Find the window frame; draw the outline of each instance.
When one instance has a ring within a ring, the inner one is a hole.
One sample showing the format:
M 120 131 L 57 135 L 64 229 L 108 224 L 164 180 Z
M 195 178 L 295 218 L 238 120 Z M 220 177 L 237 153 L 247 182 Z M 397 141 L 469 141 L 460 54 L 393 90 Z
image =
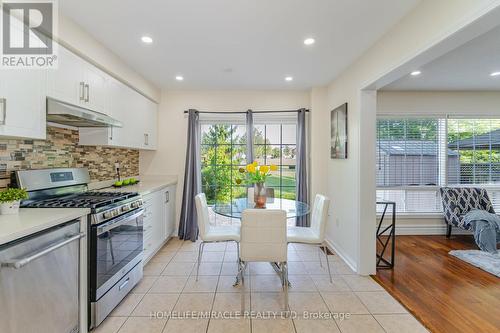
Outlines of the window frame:
M 239 143 L 234 143 L 233 128 L 239 126 L 246 126 L 240 122 L 231 119 L 226 121 L 214 120 L 216 121 L 208 120 L 200 121 L 200 158 L 201 158 L 203 151 L 203 147 L 214 147 L 216 155 L 219 147 L 229 147 L 230 163 L 228 164 L 222 164 L 218 163 L 209 165 L 214 168 L 214 172 L 215 174 L 219 168 L 229 168 L 230 172 L 230 200 L 232 203 L 234 192 L 234 188 L 245 187 L 242 185 L 238 185 L 233 183 L 234 176 L 237 169 L 246 165 L 246 160 L 243 161 L 244 164 L 234 164 L 234 147 L 247 146 Z M 230 126 L 231 135 L 229 143 L 221 143 L 217 142 L 206 144 L 202 143 L 203 137 L 203 133 L 202 129 L 204 125 L 209 127 L 222 125 L 225 126 Z M 203 184 L 203 177 L 201 180 L 202 191 L 206 188 L 212 188 L 216 194 L 219 187 L 217 183 L 211 184 Z M 200 159 L 200 173 L 203 171 L 204 165 Z M 214 204 L 209 204 L 210 207 L 219 202 L 216 197 Z
M 438 123 L 438 154 L 445 154 L 448 149 L 448 121 L 451 119 L 459 120 L 500 119 L 499 115 L 473 115 L 463 114 L 459 115 L 449 114 L 440 115 L 432 114 L 404 114 L 388 113 L 390 114 L 378 113 L 376 119 L 377 123 L 379 119 L 392 119 L 396 120 L 409 119 L 437 119 Z M 494 192 L 500 192 L 500 184 L 449 184 L 449 177 L 448 158 L 438 158 L 439 167 L 438 174 L 438 185 L 420 185 L 414 186 L 412 185 L 376 187 L 377 198 L 379 191 L 403 191 L 406 198 L 409 192 L 435 191 L 439 197 L 439 190 L 441 186 L 480 187 L 486 189 L 489 193 Z M 442 206 L 439 205 L 439 211 L 422 211 L 416 212 L 408 211 L 407 206 L 408 202 L 404 200 L 405 205 L 404 210 L 398 210 L 398 215 L 410 218 L 426 217 L 431 218 L 442 217 Z M 377 207 L 377 215 L 379 218 L 382 214 L 380 207 Z M 497 213 L 500 212 L 500 202 L 495 206 Z M 376 130 L 377 136 L 376 143 L 378 143 L 378 126 Z
M 255 153 L 255 147 L 262 146 L 264 147 L 264 164 L 267 164 L 267 157 L 268 147 L 278 147 L 280 152 L 279 163 L 280 164 L 276 164 L 279 170 L 279 186 L 269 186 L 267 187 L 275 189 L 275 197 L 277 189 L 279 192 L 279 198 L 282 199 L 283 197 L 283 189 L 289 189 L 293 188 L 295 191 L 295 201 L 296 197 L 296 193 L 297 183 L 296 174 L 297 168 L 296 170 L 297 162 L 295 165 L 289 164 L 283 164 L 283 151 L 284 147 L 295 148 L 295 152 L 297 152 L 297 142 L 293 143 L 283 143 L 283 125 L 294 125 L 297 132 L 297 123 L 292 123 L 289 119 L 285 118 L 286 120 L 280 122 L 278 118 L 272 118 L 273 122 L 265 123 L 260 122 L 254 123 L 254 128 L 259 127 L 264 127 L 264 144 L 256 144 L 253 137 L 252 139 L 252 143 Z M 291 186 L 283 185 L 283 167 L 287 168 L 294 165 L 295 182 L 295 186 Z M 271 142 L 268 144 L 266 143 L 267 135 L 267 126 L 269 125 L 274 126 L 279 125 L 279 139 L 280 143 L 275 143 Z M 297 160 L 297 156 L 295 153 L 295 161 Z M 258 158 L 254 156 L 255 159 L 259 159 Z
M 288 125 L 295 125 L 295 134 L 297 131 L 297 118 L 296 113 L 292 116 L 288 114 L 283 114 L 283 116 L 279 113 L 260 114 L 256 113 L 254 116 L 254 128 L 264 125 L 264 131 L 267 132 L 267 125 L 279 125 L 279 143 L 272 142 L 266 143 L 267 134 L 264 133 L 264 144 L 255 144 L 254 138 L 252 133 L 252 144 L 255 153 L 255 147 L 259 145 L 265 146 L 265 152 L 264 161 L 267 161 L 267 147 L 278 147 L 280 152 L 279 163 L 279 186 L 268 186 L 280 192 L 276 193 L 276 197 L 283 198 L 283 190 L 292 189 L 296 197 L 296 192 L 297 186 L 296 182 L 297 148 L 297 143 L 295 138 L 295 143 L 283 142 L 283 126 Z M 231 130 L 236 126 L 246 126 L 246 120 L 239 115 L 229 114 L 228 116 L 219 114 L 204 114 L 204 117 L 200 119 L 200 158 L 202 155 L 204 147 L 213 147 L 217 150 L 219 146 L 226 147 L 230 147 L 231 164 L 212 164 L 215 173 L 220 168 L 231 168 L 230 201 L 234 200 L 234 189 L 244 187 L 246 185 L 238 185 L 233 182 L 234 174 L 239 167 L 246 167 L 247 160 L 241 162 L 245 164 L 234 164 L 233 155 L 235 146 L 241 146 L 241 144 L 234 142 L 234 135 L 230 136 L 230 143 L 224 143 L 214 142 L 216 143 L 203 144 L 203 126 L 211 126 L 222 125 L 231 126 Z M 283 149 L 287 146 L 295 150 L 294 161 L 295 186 L 290 186 L 284 185 L 283 178 L 283 168 L 289 168 L 293 164 L 283 164 Z M 202 190 L 206 188 L 210 188 L 217 192 L 218 184 L 204 184 L 202 178 Z M 204 164 L 201 160 L 200 171 L 203 171 Z M 210 206 L 219 203 L 215 197 L 215 202 L 208 205 Z

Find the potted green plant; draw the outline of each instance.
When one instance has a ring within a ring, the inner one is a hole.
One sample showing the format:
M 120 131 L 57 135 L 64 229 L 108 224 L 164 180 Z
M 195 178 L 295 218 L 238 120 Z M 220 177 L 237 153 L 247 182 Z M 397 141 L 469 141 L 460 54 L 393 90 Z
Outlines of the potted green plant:
M 0 211 L 2 215 L 14 215 L 19 213 L 20 201 L 28 198 L 28 195 L 26 191 L 27 190 L 15 188 L 10 188 L 0 192 Z

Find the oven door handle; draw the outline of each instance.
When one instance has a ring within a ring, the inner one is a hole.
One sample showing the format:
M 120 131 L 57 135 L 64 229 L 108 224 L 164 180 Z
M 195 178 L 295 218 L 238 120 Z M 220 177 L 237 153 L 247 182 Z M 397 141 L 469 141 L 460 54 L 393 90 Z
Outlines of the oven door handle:
M 97 227 L 97 234 L 98 236 L 105 232 L 106 232 L 126 223 L 141 216 L 144 212 L 144 209 L 139 209 L 138 211 L 131 215 L 123 217 L 120 220 L 112 221 L 102 226 Z

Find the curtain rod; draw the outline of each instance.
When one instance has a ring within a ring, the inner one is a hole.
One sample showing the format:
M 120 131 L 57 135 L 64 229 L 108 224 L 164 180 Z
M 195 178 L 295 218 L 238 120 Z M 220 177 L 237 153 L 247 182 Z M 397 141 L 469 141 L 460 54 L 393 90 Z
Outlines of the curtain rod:
M 262 111 L 255 111 L 251 110 L 245 111 L 230 111 L 226 112 L 220 111 L 212 111 L 214 112 L 208 111 L 196 111 L 199 113 L 203 113 L 222 114 L 245 114 L 249 111 L 251 111 L 254 113 L 284 113 L 297 112 L 303 109 L 299 109 L 300 110 L 289 110 L 269 111 L 270 110 Z M 190 111 L 186 110 L 184 112 L 185 114 L 189 112 Z M 307 112 L 311 111 L 308 109 L 304 109 Z

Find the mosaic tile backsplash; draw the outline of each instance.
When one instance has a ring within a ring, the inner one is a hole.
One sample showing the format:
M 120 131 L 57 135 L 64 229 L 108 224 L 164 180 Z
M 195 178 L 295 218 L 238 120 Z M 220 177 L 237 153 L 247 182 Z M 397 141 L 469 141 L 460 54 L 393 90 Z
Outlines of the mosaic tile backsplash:
M 77 130 L 66 129 L 54 127 L 47 127 L 47 140 L 0 139 L 0 188 L 9 187 L 12 171 L 23 169 L 32 169 L 66 167 L 88 167 L 92 181 L 102 181 L 116 178 L 115 165 L 117 161 L 120 165 L 120 172 L 122 177 L 131 177 L 139 174 L 139 150 L 93 146 L 78 146 L 79 135 Z

